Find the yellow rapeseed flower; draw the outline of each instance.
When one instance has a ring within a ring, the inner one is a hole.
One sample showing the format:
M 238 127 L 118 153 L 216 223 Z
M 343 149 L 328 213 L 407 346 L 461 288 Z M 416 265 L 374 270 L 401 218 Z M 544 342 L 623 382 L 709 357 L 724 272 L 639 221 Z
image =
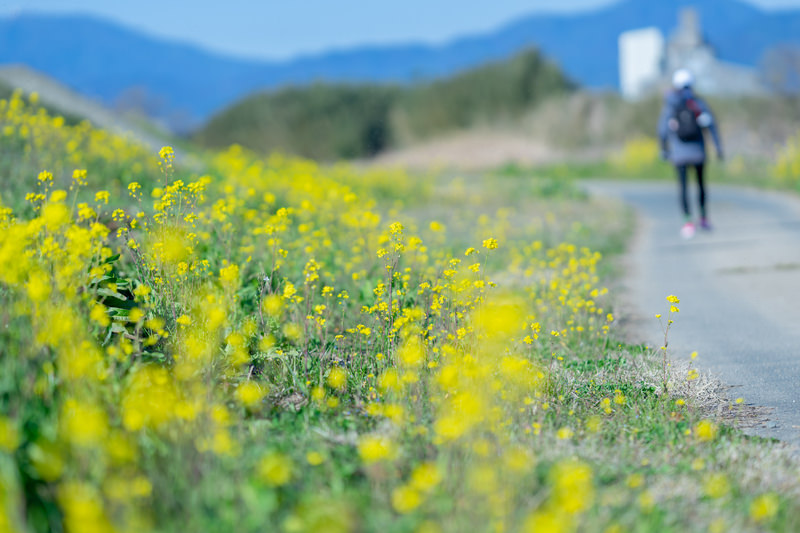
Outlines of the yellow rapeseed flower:
M 330 371 L 327 378 L 327 382 L 329 386 L 335 389 L 342 389 L 346 386 L 347 376 L 346 371 L 339 367 L 333 367 Z
M 553 508 L 545 507 L 529 515 L 525 521 L 523 529 L 524 533 L 569 533 L 574 531 L 573 519 L 570 515 Z
M 133 182 L 128 185 L 128 187 L 129 195 L 134 198 L 138 198 L 140 194 L 141 189 L 141 185 L 137 182 Z
M 277 452 L 271 452 L 262 457 L 258 465 L 257 470 L 259 478 L 264 482 L 272 486 L 281 486 L 287 484 L 291 479 L 293 471 L 293 465 L 291 459 L 284 454 Z
M 151 294 L 151 289 L 148 285 L 140 284 L 135 288 L 133 292 L 136 297 L 140 299 L 146 297 Z
M 405 514 L 409 513 L 421 505 L 422 499 L 420 493 L 412 487 L 406 486 L 401 486 L 394 489 L 392 493 L 392 506 L 398 513 Z
M 712 441 L 716 438 L 719 428 L 715 423 L 709 420 L 702 420 L 697 423 L 694 429 L 695 436 L 699 441 L 704 442 Z
M 432 491 L 442 480 L 442 473 L 434 463 L 423 463 L 416 468 L 412 473 L 409 484 L 410 486 L 423 493 Z
M 626 397 L 625 396 L 622 392 L 621 390 L 617 389 L 615 392 L 614 403 L 618 405 L 624 405 L 627 401 Z
M 554 503 L 566 512 L 572 514 L 585 511 L 593 504 L 594 498 L 593 473 L 589 465 L 578 460 L 565 460 L 555 465 L 551 471 L 551 477 L 553 485 L 553 491 Z
M 96 323 L 103 327 L 107 327 L 110 323 L 110 319 L 107 313 L 106 307 L 99 303 L 94 305 L 90 313 L 90 318 Z
M 239 275 L 239 266 L 235 264 L 231 264 L 221 268 L 219 272 L 219 278 L 223 285 L 234 285 L 238 283 Z
M 0 415 L 0 449 L 8 453 L 14 452 L 20 444 L 20 436 L 18 428 L 15 422 L 7 417 Z
M 489 250 L 493 250 L 498 248 L 499 245 L 497 240 L 493 238 L 488 238 L 483 241 L 482 244 L 483 247 Z
M 767 521 L 773 518 L 777 513 L 780 506 L 780 502 L 776 494 L 770 493 L 763 494 L 754 499 L 750 506 L 749 512 L 751 517 L 754 521 L 759 523 Z
M 424 360 L 424 354 L 420 343 L 415 339 L 409 339 L 398 351 L 398 358 L 402 365 L 406 367 L 417 367 L 421 366 Z
M 266 296 L 262 302 L 262 310 L 267 316 L 279 318 L 283 308 L 283 302 L 280 295 L 276 294 Z M 287 299 L 291 297 L 294 293 L 290 291 L 290 293 Z M 286 290 L 285 288 L 284 295 L 287 294 Z M 287 284 L 287 289 L 290 284 Z M 292 284 L 292 290 L 294 287 Z
M 109 477 L 104 483 L 104 492 L 109 498 L 118 502 L 125 502 L 131 499 L 139 499 L 149 497 L 152 492 L 152 485 L 146 477 L 140 475 L 130 478 L 119 476 Z
M 41 217 L 47 227 L 52 231 L 56 231 L 69 222 L 70 216 L 69 209 L 61 203 L 53 203 L 51 202 L 44 206 Z
M 722 473 L 713 473 L 705 478 L 703 485 L 703 490 L 706 496 L 713 499 L 721 498 L 727 495 L 730 491 L 730 484 L 726 475 Z
M 50 195 L 49 201 L 52 203 L 57 203 L 64 202 L 67 196 L 67 192 L 60 189 L 58 189 L 53 191 Z
M 306 461 L 312 466 L 317 466 L 323 463 L 325 460 L 324 456 L 320 452 L 314 451 L 309 451 L 306 455 Z
M 92 403 L 69 398 L 65 402 L 62 408 L 60 419 L 63 431 L 70 442 L 74 445 L 85 447 L 99 446 L 103 443 L 109 429 L 107 415 L 100 407 Z
M 87 182 L 86 183 L 87 170 L 83 169 L 73 169 L 72 180 L 76 186 L 85 186 Z
M 99 191 L 95 193 L 95 202 L 99 203 L 108 204 L 110 195 L 108 191 Z
M 562 440 L 565 440 L 570 439 L 574 436 L 574 432 L 571 428 L 567 427 L 561 427 L 557 432 L 557 437 Z
M 51 289 L 50 282 L 47 275 L 42 272 L 31 272 L 26 286 L 28 295 L 33 302 L 43 302 L 48 299 L 51 293 Z
M 172 147 L 170 146 L 163 146 L 159 151 L 159 157 L 164 160 L 170 160 L 174 159 L 174 151 Z
M 655 499 L 653 495 L 649 490 L 644 490 L 639 496 L 637 500 L 640 507 L 644 512 L 649 512 L 655 505 Z
M 401 384 L 400 379 L 396 370 L 390 368 L 383 373 L 379 378 L 378 383 L 380 389 L 383 393 L 390 391 L 396 391 L 400 390 Z
M 90 531 L 94 533 L 112 533 L 114 530 L 104 509 L 102 497 L 94 487 L 84 482 L 69 481 L 60 486 L 58 492 L 58 500 L 64 515 L 64 525 L 66 530 L 71 532 L 80 531 Z
M 301 326 L 295 323 L 289 323 L 284 325 L 283 329 L 283 333 L 287 339 L 293 342 L 297 342 L 301 339 L 303 332 Z
M 358 448 L 359 454 L 364 462 L 368 464 L 380 461 L 393 459 L 396 454 L 396 448 L 394 443 L 386 436 L 374 435 L 366 435 L 361 438 L 358 444 Z
M 235 393 L 236 398 L 241 404 L 250 409 L 256 407 L 261 401 L 264 396 L 266 391 L 253 381 L 247 381 L 238 386 Z

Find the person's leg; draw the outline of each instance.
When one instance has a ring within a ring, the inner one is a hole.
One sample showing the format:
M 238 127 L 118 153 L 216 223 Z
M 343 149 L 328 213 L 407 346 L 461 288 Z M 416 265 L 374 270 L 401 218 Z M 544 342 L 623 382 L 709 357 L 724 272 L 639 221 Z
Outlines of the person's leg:
M 702 218 L 706 218 L 706 196 L 704 182 L 704 163 L 699 164 L 695 165 L 699 190 L 699 200 L 700 214 Z
M 690 222 L 690 213 L 687 189 L 687 165 L 676 165 L 676 168 L 679 180 L 680 192 L 680 200 L 686 222 Z
M 706 199 L 707 199 L 704 181 L 704 164 L 701 163 L 695 166 L 699 191 L 699 203 L 701 219 L 700 224 L 705 230 L 710 228 L 707 218 Z
M 691 220 L 691 216 L 688 199 L 687 182 L 687 176 L 688 172 L 687 165 L 676 165 L 680 186 L 680 200 L 684 215 L 684 223 L 681 229 L 680 234 L 683 238 L 688 239 L 692 238 L 695 233 L 695 227 Z

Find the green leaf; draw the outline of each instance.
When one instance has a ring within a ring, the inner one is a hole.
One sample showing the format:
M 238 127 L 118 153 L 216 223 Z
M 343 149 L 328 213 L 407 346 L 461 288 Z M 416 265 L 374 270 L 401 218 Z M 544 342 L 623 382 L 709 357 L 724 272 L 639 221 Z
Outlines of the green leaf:
M 97 290 L 97 294 L 106 297 L 110 298 L 114 298 L 122 300 L 126 300 L 128 298 L 118 292 L 112 290 L 107 288 L 100 288 Z

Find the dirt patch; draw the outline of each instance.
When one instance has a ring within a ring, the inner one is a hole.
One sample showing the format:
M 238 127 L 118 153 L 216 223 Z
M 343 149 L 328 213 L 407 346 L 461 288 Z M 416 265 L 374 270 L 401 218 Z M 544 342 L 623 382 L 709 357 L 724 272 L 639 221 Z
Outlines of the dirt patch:
M 416 170 L 442 169 L 446 168 L 466 171 L 493 168 L 512 163 L 527 166 L 561 161 L 567 156 L 564 152 L 548 145 L 544 142 L 520 133 L 480 130 L 457 133 L 421 144 L 394 150 L 378 156 L 371 163 L 378 166 L 399 166 Z

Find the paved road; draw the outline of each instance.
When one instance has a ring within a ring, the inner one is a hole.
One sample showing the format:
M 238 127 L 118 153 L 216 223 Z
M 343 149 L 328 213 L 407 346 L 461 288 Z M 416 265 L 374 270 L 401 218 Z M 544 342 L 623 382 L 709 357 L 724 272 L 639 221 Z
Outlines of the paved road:
M 679 236 L 681 221 L 677 199 L 677 185 L 669 183 L 589 182 L 586 187 L 593 193 L 621 198 L 639 212 L 639 232 L 629 256 L 630 276 L 626 280 L 627 296 L 633 307 L 633 323 L 642 342 L 659 347 L 664 339 L 654 313 L 667 313 L 666 295 L 675 294 L 681 299 L 680 310 L 670 334 L 670 353 L 678 359 L 695 350 L 699 351 L 698 368 L 711 372 L 732 387 L 731 398 L 743 397 L 747 403 L 772 409 L 770 420 L 752 432 L 800 445 L 800 200 L 795 196 L 711 184 L 708 213 L 715 228 L 687 241 Z

